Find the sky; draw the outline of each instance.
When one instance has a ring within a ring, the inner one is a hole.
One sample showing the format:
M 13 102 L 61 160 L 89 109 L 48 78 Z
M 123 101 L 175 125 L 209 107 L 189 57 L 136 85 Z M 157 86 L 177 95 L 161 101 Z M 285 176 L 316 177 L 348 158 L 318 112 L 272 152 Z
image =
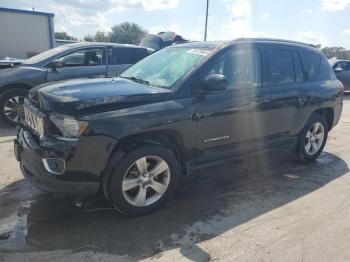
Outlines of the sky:
M 210 0 L 209 9 L 208 32 L 208 40 L 227 40 L 242 37 L 269 37 L 289 39 L 327 46 L 342 46 L 350 49 L 350 0 Z M 176 32 L 191 40 L 203 40 L 206 0 L 0 0 L 0 7 L 14 8 L 30 10 L 33 8 L 37 11 L 50 12 L 55 14 L 54 21 L 56 31 L 65 31 L 69 34 L 80 39 L 89 34 L 93 34 L 98 30 L 108 32 L 113 25 L 126 21 L 135 22 L 151 33 L 167 30 Z

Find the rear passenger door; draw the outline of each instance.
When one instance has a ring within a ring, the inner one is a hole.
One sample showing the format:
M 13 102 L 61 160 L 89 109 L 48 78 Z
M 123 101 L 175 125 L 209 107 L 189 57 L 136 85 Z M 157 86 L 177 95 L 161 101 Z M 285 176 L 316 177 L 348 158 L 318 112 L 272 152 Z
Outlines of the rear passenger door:
M 123 71 L 140 60 L 147 56 L 147 50 L 145 49 L 140 48 L 120 47 L 112 47 L 114 48 L 109 48 L 108 65 L 107 72 L 107 76 L 109 77 L 113 77 L 118 75 Z
M 307 93 L 303 84 L 304 77 L 300 55 L 298 49 L 275 45 L 266 47 L 267 53 L 267 82 L 265 87 L 268 91 L 270 95 L 269 100 L 269 106 L 270 114 L 268 131 L 269 135 L 277 135 L 278 138 L 295 133 L 298 125 L 297 122 L 300 122 L 303 106 L 307 101 L 306 95 Z

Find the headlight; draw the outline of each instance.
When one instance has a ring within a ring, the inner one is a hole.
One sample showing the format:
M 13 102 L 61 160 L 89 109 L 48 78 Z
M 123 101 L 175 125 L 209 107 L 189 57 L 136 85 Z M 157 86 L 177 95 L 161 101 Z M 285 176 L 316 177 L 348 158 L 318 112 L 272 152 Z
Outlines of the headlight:
M 49 118 L 51 121 L 58 129 L 62 134 L 63 137 L 72 138 L 77 138 L 81 136 L 87 129 L 88 125 L 88 121 L 83 121 L 77 120 L 73 117 L 70 116 L 53 113 L 49 114 Z

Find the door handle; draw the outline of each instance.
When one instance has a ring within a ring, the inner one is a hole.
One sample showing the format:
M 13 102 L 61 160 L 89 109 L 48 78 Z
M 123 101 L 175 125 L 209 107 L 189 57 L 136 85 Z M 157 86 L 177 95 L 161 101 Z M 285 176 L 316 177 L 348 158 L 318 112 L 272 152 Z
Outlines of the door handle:
M 193 113 L 192 118 L 193 121 L 198 121 L 202 118 L 202 114 L 198 112 L 194 112 L 196 113 Z

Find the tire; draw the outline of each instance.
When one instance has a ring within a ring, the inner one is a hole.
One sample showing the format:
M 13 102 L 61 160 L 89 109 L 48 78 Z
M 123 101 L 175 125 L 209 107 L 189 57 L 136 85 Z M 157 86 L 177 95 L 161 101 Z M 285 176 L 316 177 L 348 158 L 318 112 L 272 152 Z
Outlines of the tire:
M 18 118 L 22 111 L 23 98 L 27 95 L 27 90 L 19 88 L 14 88 L 9 90 L 8 90 L 1 94 L 0 97 L 0 119 L 5 123 L 11 126 L 14 126 L 19 122 L 19 118 Z M 5 112 L 5 107 L 10 108 L 6 105 L 11 105 L 11 108 L 13 108 L 13 112 L 9 114 L 7 110 Z
M 180 173 L 179 164 L 175 156 L 171 150 L 159 145 L 145 145 L 137 148 L 129 152 L 120 158 L 110 160 L 111 164 L 108 169 L 110 174 L 103 179 L 109 179 L 102 183 L 107 198 L 112 203 L 116 210 L 125 215 L 132 216 L 138 216 L 147 214 L 155 211 L 161 207 L 165 202 L 175 191 L 178 185 Z M 161 167 L 158 169 L 154 169 L 155 166 Z M 159 171 L 163 172 L 156 175 Z M 151 171 L 154 171 L 153 177 Z M 144 170 L 142 173 L 140 170 Z
M 298 159 L 305 161 L 312 161 L 316 159 L 322 152 L 327 141 L 328 135 L 328 125 L 327 121 L 324 116 L 317 114 L 312 114 L 308 120 L 299 136 L 298 143 Z M 321 139 L 322 136 L 322 141 Z

